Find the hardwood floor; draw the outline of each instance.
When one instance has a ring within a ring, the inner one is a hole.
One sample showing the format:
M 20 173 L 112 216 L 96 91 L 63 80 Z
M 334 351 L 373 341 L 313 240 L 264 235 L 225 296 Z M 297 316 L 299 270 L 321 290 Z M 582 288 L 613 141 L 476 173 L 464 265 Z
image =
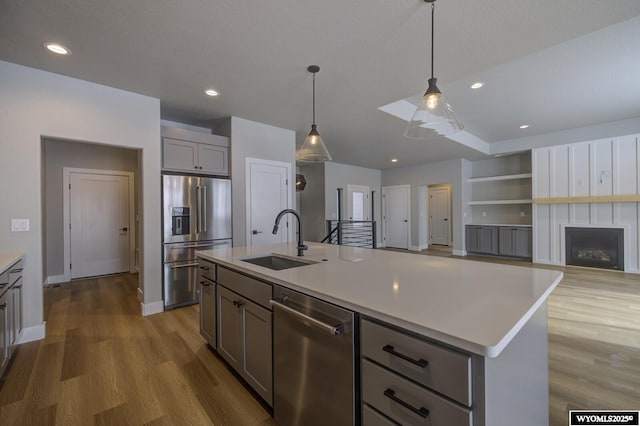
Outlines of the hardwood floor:
M 236 378 L 225 365 L 205 344 L 199 333 L 199 313 L 195 305 L 147 317 L 140 317 L 140 307 L 136 297 L 137 275 L 127 274 L 72 282 L 45 290 L 45 312 L 47 335 L 44 340 L 21 345 L 0 391 L 0 425 L 207 425 L 275 425 L 269 413 Z
M 21 345 L 0 391 L 0 425 L 17 425 L 178 425 L 187 424 L 250 425 L 275 425 L 268 411 L 205 344 L 198 331 L 199 315 L 196 305 L 142 318 L 136 296 L 137 276 L 126 274 L 72 282 L 45 290 L 45 318 L 47 322 L 47 336 L 44 340 Z M 548 267 L 565 271 L 565 277 L 548 300 L 550 407 L 550 426 L 566 426 L 568 409 L 640 409 L 640 276 L 636 275 L 571 267 L 563 268 Z M 535 267 L 529 262 L 467 256 L 467 261 L 487 261 Z M 446 250 L 427 254 L 451 256 Z

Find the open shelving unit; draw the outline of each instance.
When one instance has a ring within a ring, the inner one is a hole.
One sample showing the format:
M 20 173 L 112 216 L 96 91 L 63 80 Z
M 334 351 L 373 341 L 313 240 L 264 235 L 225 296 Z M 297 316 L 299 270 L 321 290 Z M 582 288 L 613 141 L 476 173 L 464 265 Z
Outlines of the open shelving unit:
M 477 161 L 472 163 L 471 178 L 466 180 L 470 187 L 471 199 L 468 203 L 471 208 L 472 219 L 471 223 L 480 224 L 531 225 L 532 199 L 532 184 L 531 157 L 530 152 Z

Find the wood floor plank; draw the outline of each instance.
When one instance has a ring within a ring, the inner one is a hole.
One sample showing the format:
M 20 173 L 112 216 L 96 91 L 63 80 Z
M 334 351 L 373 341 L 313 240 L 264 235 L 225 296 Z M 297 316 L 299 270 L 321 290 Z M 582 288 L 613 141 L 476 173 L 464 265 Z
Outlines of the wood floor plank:
M 10 368 L 15 369 L 16 374 L 6 376 L 5 380 L 0 390 L 0 406 L 23 400 L 30 380 L 33 372 L 32 367 L 35 363 L 39 349 L 39 344 L 35 342 L 20 345 L 14 355 L 13 364 Z

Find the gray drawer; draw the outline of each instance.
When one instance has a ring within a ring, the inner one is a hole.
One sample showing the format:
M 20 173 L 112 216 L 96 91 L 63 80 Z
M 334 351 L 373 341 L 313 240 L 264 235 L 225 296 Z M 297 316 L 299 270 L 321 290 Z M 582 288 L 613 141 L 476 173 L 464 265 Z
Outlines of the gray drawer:
M 413 380 L 468 406 L 472 406 L 471 383 L 472 378 L 471 369 L 471 356 L 430 343 L 363 319 L 361 323 L 361 354 Z M 401 357 L 403 356 L 418 361 L 425 361 L 429 364 L 423 367 Z
M 200 275 L 214 281 L 216 280 L 216 265 L 210 261 L 200 258 L 198 260 L 198 271 Z
M 390 420 L 365 404 L 363 404 L 362 415 L 362 426 L 397 426 L 397 423 Z
M 222 285 L 244 297 L 255 302 L 269 310 L 271 310 L 270 300 L 272 295 L 272 285 L 263 282 L 242 274 L 230 270 L 221 266 L 217 266 L 217 283 Z
M 367 360 L 362 360 L 362 400 L 400 424 L 439 426 L 472 426 L 472 413 L 470 409 L 456 404 L 422 387 Z M 414 411 L 422 410 L 423 414 L 416 413 L 408 407 L 413 407 Z

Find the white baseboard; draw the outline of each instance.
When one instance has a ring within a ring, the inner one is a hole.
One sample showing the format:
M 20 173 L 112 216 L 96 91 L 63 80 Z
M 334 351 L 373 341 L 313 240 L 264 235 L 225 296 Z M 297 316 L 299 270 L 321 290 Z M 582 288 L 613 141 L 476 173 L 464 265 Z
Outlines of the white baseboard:
M 58 275 L 54 276 L 48 276 L 45 281 L 44 285 L 49 285 L 61 283 L 66 282 L 68 281 L 65 276 L 66 275 Z
M 41 325 L 31 327 L 23 328 L 20 338 L 18 339 L 18 343 L 21 344 L 44 339 L 46 334 L 46 321 Z
M 538 259 L 534 259 L 533 258 L 532 263 L 536 263 L 548 265 L 561 266 L 567 266 L 557 262 L 540 260 Z
M 420 250 L 419 246 L 411 245 L 409 248 L 410 251 L 420 251 Z
M 159 313 L 164 312 L 164 302 L 162 301 L 158 301 L 160 302 L 155 302 L 147 304 L 141 303 L 141 310 L 142 316 L 147 316 Z
M 139 288 L 137 289 L 138 301 L 142 303 L 144 299 L 143 294 L 143 292 L 141 288 Z
M 456 249 L 452 250 L 452 254 L 454 255 L 461 256 L 465 256 L 467 255 L 467 251 L 465 250 L 454 250 Z

